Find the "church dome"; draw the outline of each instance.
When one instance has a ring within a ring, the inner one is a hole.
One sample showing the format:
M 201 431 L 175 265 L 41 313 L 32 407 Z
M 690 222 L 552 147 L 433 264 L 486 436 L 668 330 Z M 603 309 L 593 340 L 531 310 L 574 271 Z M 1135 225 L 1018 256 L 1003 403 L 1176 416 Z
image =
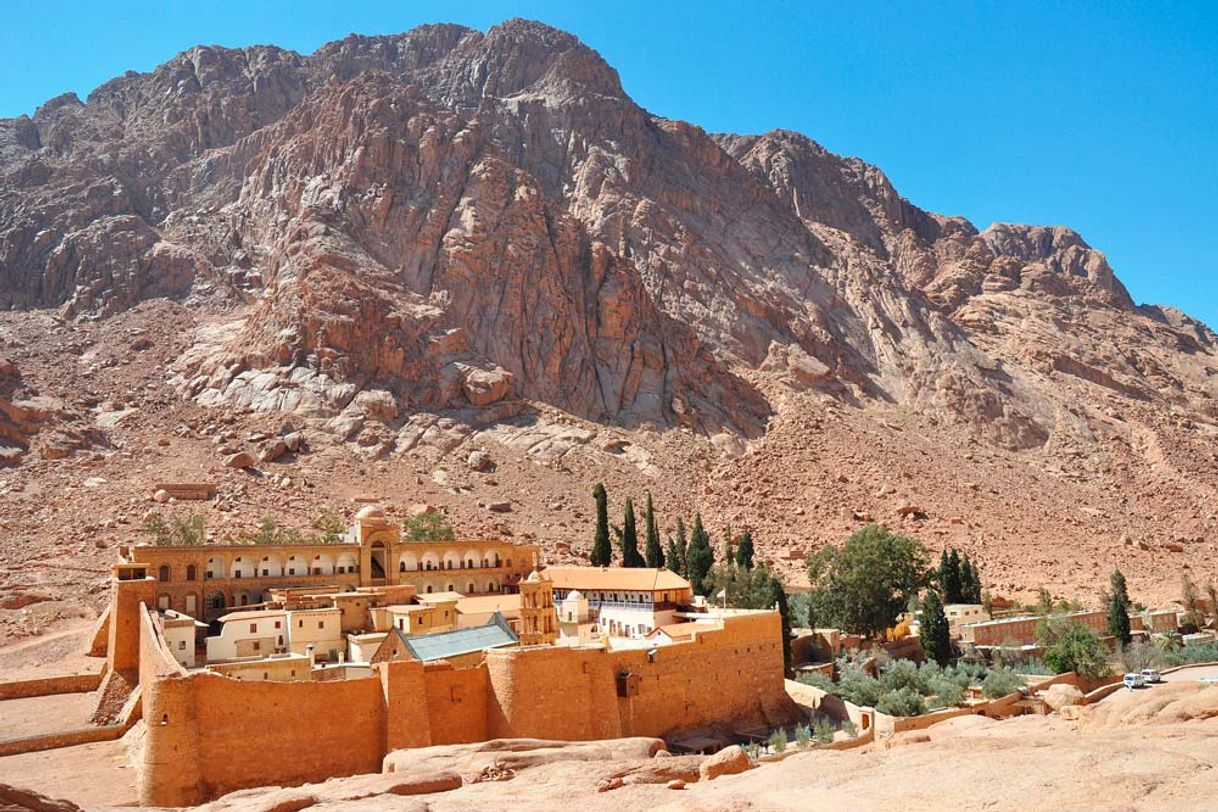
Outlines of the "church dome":
M 565 600 L 579 601 L 584 599 L 582 593 L 575 589 L 573 589 L 566 596 Z
M 356 520 L 362 524 L 373 524 L 384 523 L 386 519 L 384 511 L 380 507 L 373 505 L 367 505 L 359 510 L 356 515 Z

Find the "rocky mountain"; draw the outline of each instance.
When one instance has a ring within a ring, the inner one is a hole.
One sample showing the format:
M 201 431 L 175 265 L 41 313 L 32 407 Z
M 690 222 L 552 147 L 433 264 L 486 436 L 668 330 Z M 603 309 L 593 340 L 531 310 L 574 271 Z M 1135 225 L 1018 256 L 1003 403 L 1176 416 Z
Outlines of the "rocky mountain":
M 1092 568 L 1122 563 L 1149 589 L 1172 592 L 1181 566 L 1212 572 L 1218 337 L 1204 325 L 1170 309 L 1135 304 L 1102 255 L 1069 228 L 997 224 L 980 231 L 965 219 L 926 212 L 902 197 L 879 168 L 830 153 L 800 133 L 716 134 L 645 111 L 629 98 L 612 67 L 570 34 L 516 19 L 482 32 L 451 25 L 425 26 L 397 36 L 349 37 L 305 56 L 276 48 L 193 48 L 147 74 L 127 73 L 80 99 L 70 94 L 48 101 L 32 116 L 0 121 L 0 306 L 0 349 L 36 373 L 33 382 L 101 420 L 97 460 L 156 443 L 154 419 L 124 429 L 118 414 L 155 389 L 154 410 L 200 453 L 237 435 L 214 427 L 290 419 L 366 461 L 379 460 L 463 517 L 480 484 L 452 484 L 432 470 L 489 443 L 539 501 L 584 494 L 589 476 L 670 493 L 669 511 L 694 510 L 763 531 L 763 549 L 794 573 L 804 551 L 869 519 L 906 522 L 911 533 L 984 551 L 1001 588 L 1087 590 Z M 522 516 L 515 529 L 538 536 L 561 556 L 585 546 L 583 519 L 556 527 Z M 26 460 L 21 479 L 55 475 L 26 438 L 12 444 Z M 51 335 L 81 336 L 88 360 Z M 122 355 L 133 334 L 155 351 Z M 90 364 L 91 378 L 70 375 L 71 364 Z

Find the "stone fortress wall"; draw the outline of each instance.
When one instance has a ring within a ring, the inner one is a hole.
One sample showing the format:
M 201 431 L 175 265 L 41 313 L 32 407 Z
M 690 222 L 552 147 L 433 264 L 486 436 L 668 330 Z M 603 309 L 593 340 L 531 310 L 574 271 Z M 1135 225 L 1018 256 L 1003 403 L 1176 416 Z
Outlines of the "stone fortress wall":
M 789 707 L 784 690 L 781 627 L 777 612 L 728 614 L 722 627 L 696 632 L 690 641 L 649 649 L 570 648 L 539 646 L 487 651 L 477 663 L 458 668 L 446 662 L 393 661 L 375 664 L 372 677 L 333 681 L 239 681 L 207 671 L 186 672 L 165 648 L 158 615 L 143 603 L 138 609 L 140 682 L 147 732 L 140 764 L 140 801 L 145 805 L 172 806 L 194 804 L 243 787 L 320 781 L 332 776 L 380 771 L 382 758 L 393 749 L 511 737 L 531 737 L 576 740 L 642 735 L 663 736 L 680 730 L 733 721 L 749 724 L 780 719 Z M 127 582 L 127 589 L 147 591 L 149 580 Z

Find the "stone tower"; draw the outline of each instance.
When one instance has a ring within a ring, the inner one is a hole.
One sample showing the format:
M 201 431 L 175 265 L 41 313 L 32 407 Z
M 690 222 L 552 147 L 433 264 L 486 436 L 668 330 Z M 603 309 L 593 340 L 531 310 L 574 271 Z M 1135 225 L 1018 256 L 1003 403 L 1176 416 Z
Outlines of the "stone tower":
M 553 596 L 553 583 L 535 568 L 526 579 L 520 583 L 522 624 L 519 637 L 521 645 L 532 645 L 553 644 L 558 638 L 557 619 Z

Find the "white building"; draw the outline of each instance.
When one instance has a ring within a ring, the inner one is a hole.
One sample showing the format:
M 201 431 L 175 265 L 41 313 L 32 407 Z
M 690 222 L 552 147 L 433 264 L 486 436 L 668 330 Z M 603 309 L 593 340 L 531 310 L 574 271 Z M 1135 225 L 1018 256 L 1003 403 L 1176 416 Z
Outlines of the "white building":
M 564 600 L 578 592 L 572 607 L 576 619 L 567 623 L 569 635 L 579 638 L 580 614 L 586 601 L 587 620 L 596 625 L 588 631 L 592 635 L 607 635 L 611 637 L 642 638 L 657 628 L 678 622 L 677 613 L 680 607 L 693 604 L 693 593 L 689 582 L 667 568 L 577 567 L 549 566 L 543 571 L 553 584 L 554 598 L 559 615 L 560 637 L 562 633 Z
M 218 619 L 221 624 L 220 634 L 206 639 L 206 655 L 209 663 L 254 658 L 263 658 L 278 654 L 290 653 L 300 655 L 311 653 L 318 660 L 337 661 L 347 655 L 347 646 L 341 627 L 341 610 L 336 607 L 288 611 L 280 610 L 252 610 L 229 613 Z

